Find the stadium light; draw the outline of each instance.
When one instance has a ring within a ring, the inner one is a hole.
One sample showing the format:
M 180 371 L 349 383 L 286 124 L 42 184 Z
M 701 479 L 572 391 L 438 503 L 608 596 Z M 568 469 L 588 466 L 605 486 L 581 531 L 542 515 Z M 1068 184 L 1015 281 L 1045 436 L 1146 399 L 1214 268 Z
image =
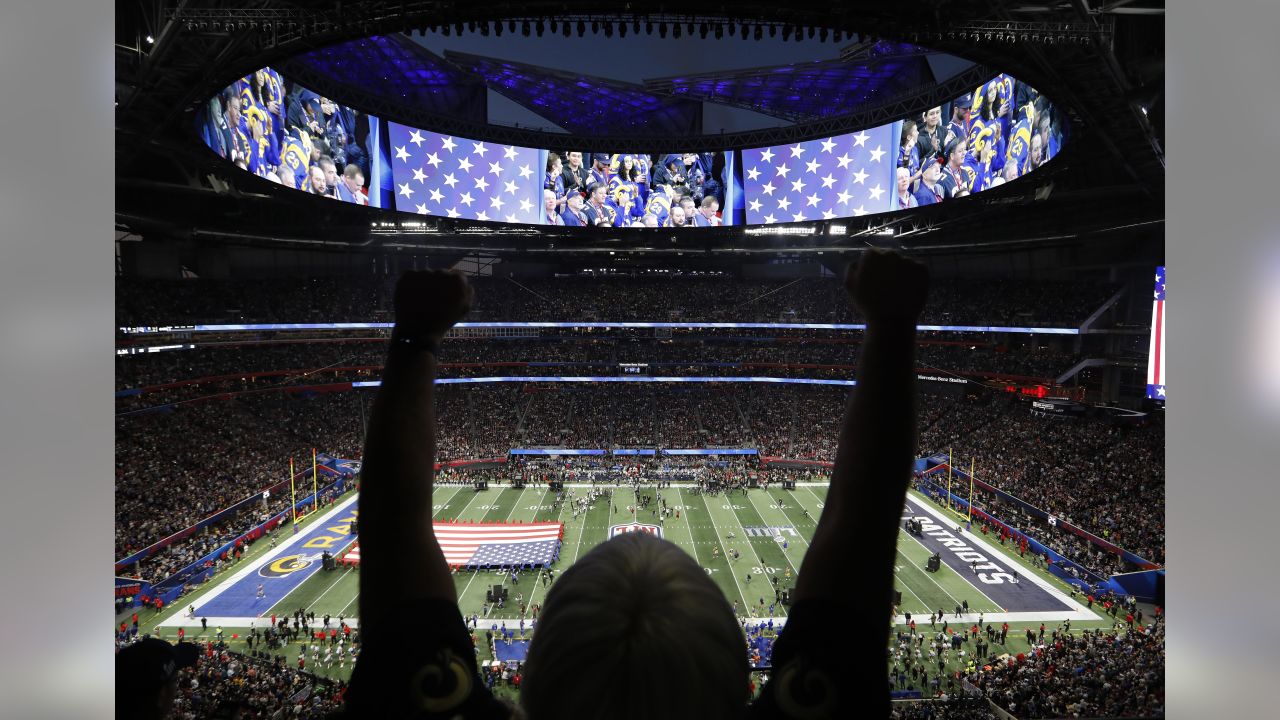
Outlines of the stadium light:
M 145 39 L 148 44 L 154 44 L 154 37 L 150 35 L 147 35 Z

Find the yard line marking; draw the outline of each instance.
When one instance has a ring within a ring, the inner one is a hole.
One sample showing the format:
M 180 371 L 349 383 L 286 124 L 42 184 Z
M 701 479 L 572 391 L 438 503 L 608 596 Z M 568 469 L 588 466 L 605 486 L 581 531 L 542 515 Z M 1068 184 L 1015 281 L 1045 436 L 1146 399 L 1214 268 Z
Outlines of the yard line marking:
M 1002 607 L 983 592 L 981 589 L 966 580 L 964 581 L 980 593 L 991 604 L 991 608 L 990 612 L 998 612 L 1003 611 Z M 899 537 L 906 535 L 919 545 L 927 552 L 932 553 L 919 539 L 909 533 L 907 533 L 900 527 L 898 530 Z M 945 592 L 954 602 L 959 600 L 944 589 L 927 571 L 924 576 Z M 957 577 L 964 578 L 960 573 L 956 572 L 954 568 L 950 568 Z M 908 557 L 901 550 L 897 550 L 904 557 Z M 943 563 L 943 567 L 951 567 Z
M 779 544 L 779 549 L 794 572 L 794 576 L 798 578 L 799 570 L 799 564 L 793 561 L 787 549 L 783 549 Z M 752 505 L 756 510 L 762 521 L 764 520 L 764 513 L 754 499 L 755 495 L 749 494 L 748 497 Z M 786 515 L 784 511 L 779 507 L 775 512 L 781 514 L 784 520 L 790 523 L 790 519 Z M 803 537 L 802 533 L 797 532 L 797 537 L 804 541 L 807 548 L 809 544 Z M 769 498 L 767 491 L 764 491 L 765 497 Z
M 1027 572 L 1024 577 L 1053 597 L 1078 612 L 1091 613 L 1087 608 L 1054 586 L 1034 572 Z M 1003 552 L 998 550 L 977 536 L 969 535 L 966 539 L 974 546 L 992 555 L 1004 558 L 1009 565 L 1015 567 L 1019 564 Z M 909 496 L 928 514 L 939 520 L 944 519 L 930 506 L 932 502 L 919 492 L 914 490 L 909 492 Z
M 582 514 L 582 521 L 579 533 L 579 537 L 575 547 L 574 563 L 576 563 L 579 557 L 581 544 L 586 528 L 587 518 L 592 506 L 588 504 Z M 614 498 L 614 490 L 610 489 L 609 503 L 611 509 Z
M 453 489 L 453 493 L 450 494 L 443 504 L 440 512 L 443 513 L 448 505 L 452 503 L 453 500 L 462 489 L 461 484 Z M 340 613 L 337 613 L 341 616 L 345 616 L 347 608 L 348 609 L 359 599 L 359 591 L 358 586 L 356 592 Z M 348 573 L 354 566 L 348 566 Z M 435 499 L 433 496 L 433 506 Z M 471 503 L 468 500 L 468 505 Z M 342 575 L 345 577 L 346 573 Z M 433 515 L 433 521 L 435 518 Z M 358 533 L 357 535 L 357 541 L 358 539 Z M 340 581 L 343 578 L 339 578 Z M 328 590 L 325 591 L 327 594 Z M 318 597 L 316 603 L 319 599 Z
M 271 549 L 257 558 L 250 564 L 224 579 L 220 584 L 200 598 L 200 604 L 205 605 L 242 580 L 260 569 L 271 561 L 286 554 L 294 549 L 295 545 L 301 547 L 302 539 L 314 526 L 308 526 L 307 531 L 294 535 L 284 542 L 280 542 L 277 548 Z M 355 501 L 358 495 L 354 495 L 344 500 L 317 520 L 315 524 L 322 524 L 330 522 L 332 518 L 346 511 L 349 506 Z
M 320 600 L 326 595 L 340 582 L 347 576 L 345 572 L 339 574 L 338 578 L 323 592 L 311 603 L 307 605 L 306 610 L 310 610 L 319 604 Z
M 472 573 L 472 577 L 468 582 L 463 591 L 458 597 L 458 604 L 460 607 L 471 585 L 474 581 L 476 577 L 481 571 L 478 569 Z M 522 489 L 512 509 L 508 514 L 506 519 L 510 519 L 511 514 L 515 512 L 516 509 L 522 501 L 525 493 L 528 489 Z M 477 491 L 476 495 L 481 494 Z
M 719 543 L 724 551 L 724 557 L 729 567 L 730 575 L 733 576 L 734 580 L 744 604 L 742 610 L 745 614 L 750 609 L 750 603 L 743 589 L 741 584 L 737 579 L 736 574 L 733 570 L 733 565 L 728 550 L 720 536 L 718 530 L 715 526 L 714 518 L 711 519 L 712 525 L 715 530 L 715 534 Z M 700 494 L 709 518 L 711 515 L 711 509 L 705 494 Z
M 682 498 L 682 494 L 678 488 L 676 488 L 678 505 L 685 507 L 685 519 L 686 533 L 689 537 L 690 543 L 694 556 L 696 562 L 701 566 L 701 563 L 698 557 L 696 546 L 696 542 L 693 538 L 692 534 L 691 525 L 688 523 L 687 508 Z
M 537 593 L 540 586 L 545 587 L 545 581 L 540 582 L 536 579 L 534 582 L 534 589 L 531 593 L 531 596 L 529 602 L 529 607 L 532 607 L 535 603 L 534 601 L 537 596 Z M 561 519 L 563 514 L 565 503 L 561 502 L 556 518 L 556 522 L 562 522 Z M 541 574 L 539 572 L 539 580 Z

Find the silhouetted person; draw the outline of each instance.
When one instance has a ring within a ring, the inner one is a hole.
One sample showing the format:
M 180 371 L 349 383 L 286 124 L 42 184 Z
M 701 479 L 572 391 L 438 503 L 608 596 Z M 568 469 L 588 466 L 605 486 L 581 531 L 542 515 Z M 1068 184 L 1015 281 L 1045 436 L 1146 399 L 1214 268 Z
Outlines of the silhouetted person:
M 725 595 L 687 552 L 647 533 L 625 533 L 594 548 L 567 569 L 546 594 L 521 682 L 520 707 L 531 720 L 620 718 L 888 718 L 888 669 L 884 660 L 890 623 L 872 621 L 856 638 L 856 655 L 848 655 L 848 643 L 831 643 L 829 627 L 849 617 L 885 617 L 891 610 L 897 529 L 915 455 L 915 324 L 925 302 L 928 280 L 924 266 L 892 253 L 870 250 L 846 276 L 845 285 L 867 323 L 856 387 L 845 411 L 828 497 L 794 587 L 790 617 L 773 650 L 773 674 L 757 699 L 748 706 L 749 673 L 743 632 Z M 456 588 L 432 527 L 433 465 L 436 441 L 433 387 L 442 337 L 472 306 L 472 290 L 460 273 L 412 272 L 401 278 L 395 293 L 396 322 L 381 385 L 372 407 L 365 449 L 361 495 L 360 627 L 364 642 L 346 699 L 348 718 L 507 718 L 517 711 L 494 698 L 479 676 L 471 640 L 457 605 Z M 846 576 L 852 547 L 867 575 L 857 592 L 847 591 Z M 412 644 L 404 644 L 399 621 L 406 616 L 424 620 Z

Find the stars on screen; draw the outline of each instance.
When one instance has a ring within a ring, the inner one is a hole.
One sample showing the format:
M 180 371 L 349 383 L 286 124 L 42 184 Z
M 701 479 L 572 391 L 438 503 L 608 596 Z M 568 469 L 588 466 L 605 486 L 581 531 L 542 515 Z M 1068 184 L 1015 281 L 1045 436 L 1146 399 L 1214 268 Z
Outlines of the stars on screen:
M 540 222 L 541 190 L 534 169 L 538 164 L 538 150 L 513 146 L 495 146 L 411 128 L 393 122 L 389 124 L 392 153 L 391 164 L 399 210 L 455 218 L 526 223 Z
M 748 224 L 800 221 L 864 215 L 889 211 L 891 207 L 894 166 L 886 157 L 893 146 L 892 124 L 825 139 L 743 151 L 744 185 Z

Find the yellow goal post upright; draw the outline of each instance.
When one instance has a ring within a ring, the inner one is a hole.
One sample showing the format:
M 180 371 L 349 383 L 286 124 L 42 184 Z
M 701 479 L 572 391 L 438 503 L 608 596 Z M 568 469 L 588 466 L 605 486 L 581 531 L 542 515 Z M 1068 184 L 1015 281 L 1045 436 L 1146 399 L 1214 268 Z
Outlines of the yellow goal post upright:
M 293 531 L 296 535 L 298 516 L 297 518 L 296 495 L 296 488 L 294 466 L 294 459 L 291 455 L 289 463 L 289 470 L 291 490 L 291 511 Z

